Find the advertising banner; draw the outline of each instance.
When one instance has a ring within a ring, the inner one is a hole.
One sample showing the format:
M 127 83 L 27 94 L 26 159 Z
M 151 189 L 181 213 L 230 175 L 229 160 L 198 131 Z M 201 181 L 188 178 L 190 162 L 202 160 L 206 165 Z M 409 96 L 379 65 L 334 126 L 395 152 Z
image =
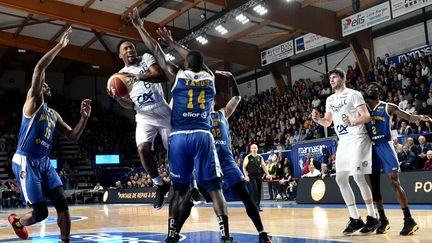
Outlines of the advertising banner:
M 335 139 L 329 138 L 325 138 L 327 139 L 313 140 L 294 144 L 292 148 L 292 159 L 291 163 L 293 164 L 293 173 L 294 177 L 301 177 L 302 173 L 303 166 L 307 159 L 307 154 L 311 154 L 313 158 L 321 163 L 332 154 L 336 152 L 337 143 Z
M 156 196 L 156 187 L 145 187 L 143 188 L 135 188 L 116 190 L 118 189 L 109 189 L 104 193 L 103 198 L 103 202 L 106 203 L 153 203 L 154 199 Z M 172 193 L 171 189 L 170 191 L 165 197 L 165 201 L 169 199 Z
M 309 33 L 295 39 L 295 53 L 298 54 L 312 49 L 318 47 L 322 46 L 329 43 L 333 41 L 333 39 L 332 39 L 315 34 L 311 33 Z
M 334 177 L 327 177 L 323 180 L 319 178 L 304 178 L 300 180 L 298 185 L 297 202 L 301 204 L 304 203 L 309 204 L 320 203 L 344 204 L 344 201 Z M 428 204 L 432 203 L 432 177 L 430 171 L 411 171 L 409 172 L 403 172 L 399 174 L 400 178 L 400 182 L 409 200 L 410 204 Z M 398 203 L 395 193 L 391 188 L 391 186 L 386 174 L 382 173 L 380 181 L 381 183 L 381 190 L 383 201 L 386 203 Z M 350 183 L 356 199 L 356 203 L 364 203 L 361 194 L 352 177 L 350 177 Z M 366 177 L 368 181 L 370 179 Z
M 294 55 L 294 51 L 293 42 L 294 41 L 290 40 L 261 52 L 261 65 L 264 66 L 284 59 Z
M 393 17 L 394 18 L 398 17 L 405 14 L 416 10 L 429 5 L 432 3 L 432 0 L 391 0 L 391 6 Z
M 383 3 L 365 10 L 345 18 L 341 20 L 342 28 L 342 36 L 346 36 L 348 35 L 376 25 L 387 21 L 391 19 L 391 14 L 389 2 L 388 1 Z
M 430 55 L 432 49 L 432 45 L 428 45 L 430 46 L 424 46 L 413 49 L 407 52 L 396 55 L 388 58 L 389 63 L 391 61 L 397 64 L 399 64 L 403 62 L 408 56 L 410 56 L 414 58 L 417 56 L 419 56 L 423 53 L 426 56 Z

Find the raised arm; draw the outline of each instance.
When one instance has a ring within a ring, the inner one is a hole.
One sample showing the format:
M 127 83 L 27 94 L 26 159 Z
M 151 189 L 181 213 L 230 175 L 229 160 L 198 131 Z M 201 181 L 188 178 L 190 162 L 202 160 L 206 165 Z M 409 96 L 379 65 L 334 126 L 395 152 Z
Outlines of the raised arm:
M 165 28 L 160 28 L 156 31 L 160 37 L 161 41 L 162 41 L 167 45 L 174 49 L 177 53 L 178 52 L 183 59 L 186 59 L 188 54 L 190 51 L 191 50 L 186 47 L 173 40 L 171 32 L 164 27 Z M 212 74 L 212 72 L 204 63 L 204 69 L 205 67 L 206 71 Z
M 65 136 L 70 140 L 73 141 L 77 141 L 83 132 L 89 117 L 90 117 L 91 111 L 91 101 L 90 99 L 86 99 L 81 102 L 80 114 L 81 112 L 81 117 L 79 121 L 75 126 L 76 127 L 72 128 L 65 122 L 64 121 L 58 113 L 57 114 L 57 118 L 56 131 Z
M 162 41 L 167 45 L 173 48 L 176 52 L 180 54 L 180 56 L 185 60 L 190 50 L 186 47 L 173 40 L 172 35 L 170 30 L 166 29 L 166 27 L 162 27 L 164 28 L 158 28 L 156 32 L 160 37 L 161 41 Z
M 427 121 L 431 122 L 431 118 L 429 116 L 423 115 L 412 115 L 400 109 L 397 105 L 390 103 L 388 103 L 387 106 L 387 110 L 390 115 L 394 115 L 393 114 L 411 123 L 415 123 L 418 121 Z
M 233 114 L 241 100 L 241 95 L 240 97 L 238 86 L 234 77 L 232 74 L 232 73 L 224 71 L 217 71 L 214 73 L 218 74 L 228 77 L 229 81 L 232 83 L 233 87 L 233 97 L 232 97 L 224 108 L 220 109 L 224 114 L 227 119 Z
M 151 36 L 144 27 L 144 22 L 139 16 L 138 9 L 134 7 L 134 9 L 129 15 L 130 18 L 134 26 L 138 31 L 143 41 L 147 48 L 149 48 L 155 57 L 159 65 L 167 76 L 167 78 L 173 82 L 178 70 L 177 66 L 165 58 L 165 54 L 157 41 L 151 37 Z
M 69 34 L 73 31 L 70 26 L 62 35 L 59 42 L 48 52 L 42 57 L 36 65 L 33 73 L 31 86 L 27 94 L 26 100 L 24 104 L 24 108 L 23 111 L 26 116 L 31 116 L 36 110 L 43 102 L 42 96 L 43 84 L 45 80 L 45 70 L 51 63 L 56 56 L 60 51 L 62 49 L 68 44 L 69 40 Z

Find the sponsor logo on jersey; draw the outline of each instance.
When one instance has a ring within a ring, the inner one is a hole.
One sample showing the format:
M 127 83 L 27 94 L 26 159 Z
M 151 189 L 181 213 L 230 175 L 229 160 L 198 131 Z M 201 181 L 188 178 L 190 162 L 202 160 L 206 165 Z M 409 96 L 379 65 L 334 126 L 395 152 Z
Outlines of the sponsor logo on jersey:
M 184 112 L 182 115 L 183 117 L 188 118 L 198 118 L 200 117 L 204 119 L 207 118 L 207 113 L 205 112 L 200 113 L 190 112 Z
M 142 106 L 155 103 L 154 97 L 153 96 L 153 92 L 151 91 L 146 92 L 148 93 L 143 93 L 142 95 L 138 96 L 137 101 L 137 102 L 139 105 L 139 107 L 143 107 Z

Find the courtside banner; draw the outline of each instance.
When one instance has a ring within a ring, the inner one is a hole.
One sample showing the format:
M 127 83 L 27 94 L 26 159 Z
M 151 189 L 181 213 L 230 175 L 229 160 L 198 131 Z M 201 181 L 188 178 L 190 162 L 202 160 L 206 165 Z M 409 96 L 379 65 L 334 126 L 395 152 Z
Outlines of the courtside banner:
M 298 54 L 312 49 L 318 47 L 322 46 L 329 43 L 333 41 L 334 40 L 326 37 L 324 37 L 313 33 L 309 33 L 295 39 L 295 53 Z
M 284 59 L 294 55 L 294 45 L 292 40 L 290 40 L 261 52 L 261 65 L 264 66 Z
M 388 61 L 391 62 L 391 61 L 394 63 L 399 64 L 401 63 L 410 56 L 414 58 L 417 56 L 420 56 L 420 54 L 424 54 L 426 56 L 430 55 L 432 50 L 432 45 L 428 45 L 430 46 L 424 46 L 413 49 L 407 52 L 396 55 L 388 58 Z
M 325 179 L 317 178 L 303 178 L 299 181 L 296 202 L 302 204 L 304 203 L 309 204 L 319 203 L 318 204 L 326 203 L 339 204 L 344 204 L 344 201 L 334 177 L 326 177 Z M 410 204 L 432 204 L 432 176 L 431 171 L 404 171 L 399 174 L 400 179 L 400 183 L 404 190 L 409 200 Z M 398 203 L 395 193 L 391 188 L 391 185 L 387 176 L 385 173 L 381 173 L 380 184 L 383 201 L 386 203 Z M 362 203 L 364 202 L 358 187 L 352 177 L 350 177 L 350 184 L 355 195 L 356 203 Z M 366 176 L 366 178 L 370 186 L 369 176 Z
M 398 17 L 405 14 L 416 10 L 429 5 L 432 4 L 432 0 L 391 0 L 391 6 L 393 17 L 394 18 Z
M 346 36 L 351 34 L 376 25 L 387 21 L 391 19 L 391 14 L 390 5 L 388 1 L 370 8 L 345 18 L 341 20 L 342 28 L 342 36 Z
M 292 160 L 291 162 L 293 166 L 293 175 L 298 178 L 301 177 L 304 164 L 306 162 L 308 154 L 311 154 L 313 158 L 323 164 L 324 159 L 332 154 L 336 152 L 337 143 L 335 138 L 326 138 L 324 139 L 308 140 L 304 142 L 294 143 L 292 149 Z
M 138 188 L 120 189 L 121 190 L 113 189 L 109 189 L 104 192 L 103 198 L 103 202 L 106 203 L 147 203 L 152 204 L 156 195 L 156 187 L 146 187 L 142 188 Z M 170 191 L 165 197 L 165 201 L 169 199 L 172 193 L 171 189 Z

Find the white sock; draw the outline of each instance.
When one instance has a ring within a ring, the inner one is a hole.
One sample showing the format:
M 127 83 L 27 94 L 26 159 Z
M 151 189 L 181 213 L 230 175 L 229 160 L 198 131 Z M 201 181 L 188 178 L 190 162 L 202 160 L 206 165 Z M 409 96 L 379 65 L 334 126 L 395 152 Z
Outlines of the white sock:
M 355 219 L 359 219 L 360 215 L 359 217 L 359 214 L 358 210 L 355 204 L 354 205 L 350 205 L 350 206 L 347 205 L 349 211 L 350 217 Z
M 157 178 L 152 178 L 152 180 L 155 185 L 159 185 L 159 186 L 164 184 L 162 178 L 159 176 L 155 177 Z
M 376 216 L 373 203 L 369 204 L 366 204 L 367 211 L 369 216 L 370 216 L 374 218 L 376 217 Z
M 195 179 L 192 179 L 191 184 L 190 182 L 190 187 L 191 189 L 196 188 L 197 188 L 197 183 Z

